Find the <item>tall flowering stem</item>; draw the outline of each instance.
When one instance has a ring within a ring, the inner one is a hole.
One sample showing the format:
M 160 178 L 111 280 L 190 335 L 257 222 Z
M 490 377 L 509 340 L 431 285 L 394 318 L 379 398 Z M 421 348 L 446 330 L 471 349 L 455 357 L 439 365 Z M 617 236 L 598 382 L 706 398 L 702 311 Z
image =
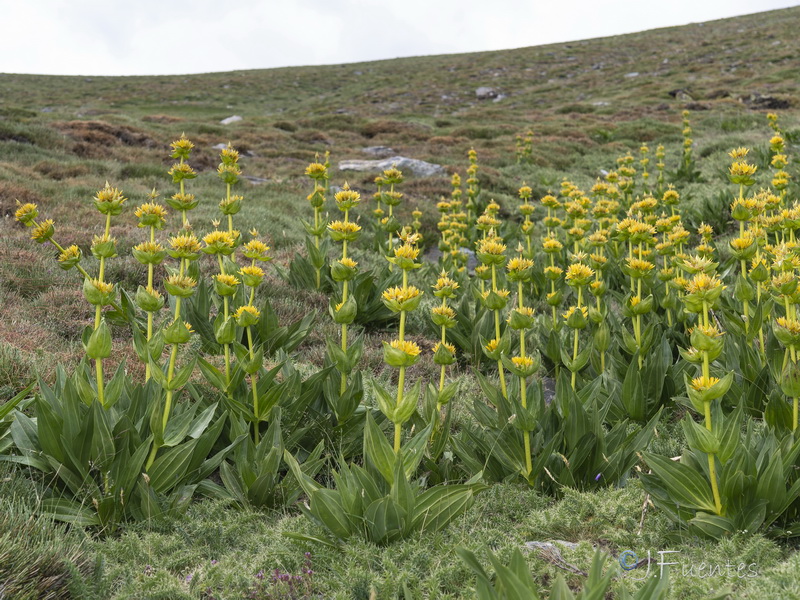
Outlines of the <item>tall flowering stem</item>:
M 735 292 L 736 297 L 742 302 L 745 332 L 749 331 L 750 309 L 749 302 L 754 298 L 754 292 L 747 276 L 747 260 L 753 257 L 757 249 L 757 245 L 753 237 L 745 229 L 745 223 L 751 219 L 753 205 L 745 197 L 745 188 L 751 186 L 755 183 L 754 177 L 757 167 L 743 160 L 750 151 L 746 148 L 736 148 L 728 154 L 733 161 L 729 169 L 729 180 L 738 186 L 738 196 L 731 206 L 731 216 L 739 222 L 739 236 L 730 242 L 732 252 L 739 261 L 740 267 L 740 273 Z
M 486 308 L 494 312 L 495 330 L 495 337 L 484 345 L 484 353 L 490 358 L 497 362 L 501 391 L 504 398 L 508 398 L 502 358 L 503 353 L 507 351 L 506 344 L 502 338 L 500 325 L 501 319 L 500 314 L 507 304 L 510 291 L 499 287 L 498 282 L 498 268 L 502 268 L 506 262 L 505 250 L 506 246 L 501 239 L 495 233 L 493 228 L 486 233 L 486 237 L 479 241 L 477 247 L 477 256 L 479 261 L 491 271 L 491 289 L 483 291 L 481 297 Z
M 349 293 L 349 282 L 356 276 L 358 263 L 348 256 L 348 242 L 354 242 L 360 235 L 361 227 L 350 220 L 350 211 L 361 202 L 360 194 L 352 189 L 345 183 L 341 191 L 337 192 L 334 197 L 338 208 L 343 214 L 343 220 L 331 222 L 328 226 L 329 234 L 334 242 L 342 242 L 342 257 L 331 266 L 331 275 L 334 280 L 342 283 L 342 292 L 341 301 L 332 310 L 333 319 L 341 325 L 341 349 L 346 354 L 348 341 L 347 334 L 347 326 L 354 321 L 357 310 L 355 300 Z M 340 395 L 344 394 L 347 387 L 347 372 L 341 373 Z
M 784 393 L 792 399 L 792 426 L 795 431 L 798 426 L 798 397 L 800 397 L 800 370 L 797 359 L 797 351 L 800 346 L 800 323 L 797 318 L 796 307 L 792 299 L 797 294 L 798 284 L 796 270 L 800 265 L 800 260 L 782 243 L 774 249 L 775 259 L 773 263 L 773 269 L 777 274 L 773 276 L 771 283 L 772 290 L 775 300 L 782 304 L 785 312 L 784 317 L 779 317 L 773 321 L 773 331 L 776 337 L 785 348 L 784 359 L 779 382 Z
M 530 258 L 532 255 L 532 238 L 534 225 L 531 220 L 531 216 L 536 208 L 530 202 L 532 195 L 532 190 L 528 185 L 523 185 L 519 190 L 519 196 L 522 201 L 519 210 L 524 219 L 520 227 L 520 231 L 526 241 L 526 256 Z
M 446 367 L 455 362 L 455 347 L 447 342 L 446 332 L 448 328 L 455 326 L 456 322 L 456 313 L 448 304 L 448 300 L 455 299 L 459 284 L 449 277 L 448 273 L 443 270 L 440 274 L 433 288 L 434 297 L 441 299 L 441 304 L 433 307 L 431 311 L 431 318 L 434 324 L 440 328 L 441 335 L 440 340 L 434 347 L 434 363 L 440 365 L 439 393 L 444 390 L 446 375 Z M 441 404 L 437 403 L 437 411 L 441 409 Z
M 236 276 L 226 271 L 224 257 L 231 256 L 235 251 L 238 232 L 231 233 L 227 231 L 216 230 L 203 237 L 204 246 L 201 251 L 217 258 L 219 273 L 213 277 L 215 290 L 223 301 L 223 313 L 214 325 L 216 342 L 223 346 L 224 356 L 226 385 L 230 387 L 231 377 L 231 359 L 230 346 L 235 338 L 235 322 L 230 313 L 230 300 L 236 293 L 241 282 Z
M 260 349 L 256 351 L 253 341 L 252 326 L 258 324 L 260 317 L 260 311 L 254 306 L 256 288 L 262 283 L 265 275 L 264 271 L 257 263 L 272 260 L 267 254 L 269 247 L 261 241 L 254 238 L 241 247 L 244 257 L 250 260 L 250 264 L 242 267 L 239 272 L 242 281 L 249 291 L 247 304 L 240 306 L 233 315 L 237 325 L 245 329 L 248 342 L 249 361 L 244 366 L 244 370 L 250 375 L 254 422 L 254 443 L 259 444 L 260 431 L 259 426 L 261 418 L 258 391 L 258 374 L 263 362 L 263 355 Z
M 171 143 L 172 152 L 171 157 L 180 161 L 173 164 L 168 173 L 173 178 L 173 182 L 179 184 L 179 192 L 167 200 L 168 205 L 181 213 L 182 227 L 187 230 L 190 226 L 187 216 L 188 211 L 193 209 L 197 206 L 198 201 L 193 194 L 186 193 L 185 185 L 185 181 L 191 179 L 196 178 L 197 174 L 186 161 L 189 157 L 195 145 L 182 134 L 181 138 Z
M 587 326 L 588 309 L 583 303 L 583 290 L 590 282 L 595 272 L 589 267 L 580 263 L 574 263 L 568 267 L 565 277 L 566 283 L 576 289 L 576 304 L 570 307 L 564 315 L 567 326 L 573 330 L 573 351 L 571 369 L 571 389 L 576 390 L 576 376 L 579 369 L 577 365 L 579 342 L 579 332 Z
M 306 230 L 313 236 L 314 240 L 315 248 L 319 250 L 324 233 L 327 227 L 322 215 L 322 211 L 326 198 L 326 192 L 328 188 L 329 175 L 326 165 L 318 162 L 309 164 L 304 173 L 314 181 L 314 188 L 311 194 L 307 198 L 309 202 L 314 210 L 314 222 L 313 226 L 306 224 Z M 320 290 L 321 284 L 321 266 L 315 265 L 316 288 Z
M 478 201 L 480 193 L 479 180 L 477 175 L 478 171 L 478 162 L 477 152 L 474 148 L 469 150 L 468 154 L 469 166 L 466 172 L 467 176 L 466 183 L 467 183 L 466 222 L 469 228 L 473 226 L 479 210 Z
M 517 283 L 517 306 L 510 314 L 508 318 L 509 327 L 519 332 L 519 355 L 511 358 L 506 364 L 511 372 L 518 377 L 520 389 L 520 400 L 523 410 L 527 412 L 527 378 L 531 376 L 538 370 L 539 364 L 538 356 L 529 355 L 526 351 L 526 334 L 534 325 L 534 316 L 532 308 L 525 306 L 524 295 L 525 284 L 532 280 L 533 260 L 523 257 L 523 248 L 520 244 L 518 248 L 519 256 L 509 261 L 507 265 L 509 281 Z M 530 431 L 523 427 L 525 464 L 526 464 L 524 476 L 529 477 L 532 471 L 532 463 L 530 437 Z
M 394 453 L 400 453 L 402 428 L 403 423 L 408 420 L 415 409 L 419 392 L 419 381 L 415 384 L 413 393 L 405 393 L 405 370 L 419 360 L 420 348 L 416 343 L 405 339 L 406 314 L 417 308 L 423 294 L 419 289 L 408 284 L 408 271 L 420 268 L 421 264 L 416 261 L 420 250 L 416 246 L 418 234 L 404 233 L 401 244 L 394 249 L 394 255 L 386 259 L 402 270 L 402 286 L 390 288 L 384 291 L 382 298 L 385 305 L 400 316 L 398 338 L 388 343 L 384 342 L 384 360 L 388 364 L 399 369 L 397 394 L 393 402 L 383 390 L 376 390 L 381 410 L 394 424 Z
M 635 341 L 638 352 L 638 363 L 640 370 L 643 365 L 642 328 L 642 316 L 652 311 L 653 299 L 652 295 L 643 298 L 643 282 L 649 278 L 655 267 L 653 263 L 645 259 L 645 244 L 650 245 L 655 242 L 654 235 L 656 231 L 655 227 L 639 220 L 631 220 L 627 228 L 630 247 L 636 247 L 636 257 L 629 255 L 624 269 L 631 279 L 632 288 L 636 291 L 630 296 L 626 307 L 633 319 Z
M 94 328 L 95 334 L 106 337 L 101 328 L 107 328 L 102 317 L 102 307 L 107 304 L 113 293 L 113 284 L 105 282 L 105 268 L 107 259 L 117 256 L 116 247 L 116 239 L 110 236 L 111 219 L 112 215 L 119 215 L 126 200 L 122 195 L 121 191 L 106 183 L 105 187 L 97 193 L 94 199 L 94 203 L 99 212 L 105 216 L 105 224 L 103 236 L 94 236 L 91 248 L 92 253 L 99 261 L 98 279 L 84 283 L 84 292 L 89 302 L 95 305 L 95 315 Z M 105 406 L 104 390 L 103 359 L 110 355 L 110 331 L 108 337 L 108 353 L 97 348 L 87 348 L 87 353 L 96 354 L 95 358 L 98 399 L 101 405 Z
M 710 309 L 718 299 L 725 287 L 714 273 L 716 264 L 701 256 L 684 261 L 684 269 L 694 276 L 686 284 L 686 295 L 682 298 L 687 312 L 699 313 L 699 322 L 691 332 L 691 348 L 680 352 L 687 361 L 700 364 L 700 376 L 686 382 L 687 392 L 693 407 L 704 415 L 705 427 L 708 432 L 713 432 L 711 405 L 713 401 L 722 397 L 730 387 L 733 373 L 729 373 L 721 380 L 710 375 L 710 363 L 722 353 L 723 345 L 722 332 L 710 324 L 709 315 Z M 706 452 L 708 457 L 709 475 L 716 514 L 723 515 L 723 508 L 716 475 L 716 458 L 714 452 Z
M 110 217 L 121 213 L 125 199 L 120 191 L 106 183 L 105 187 L 97 193 L 94 199 L 95 207 L 106 217 L 104 234 L 93 238 L 91 249 L 93 254 L 101 262 L 98 277 L 94 278 L 80 265 L 82 254 L 78 246 L 74 245 L 64 248 L 54 239 L 55 231 L 53 219 L 38 220 L 38 207 L 32 203 L 18 204 L 15 214 L 15 220 L 27 227 L 31 228 L 31 239 L 41 244 L 49 242 L 59 251 L 58 264 L 64 270 L 76 269 L 83 278 L 83 293 L 88 302 L 95 307 L 95 319 L 92 331 L 84 342 L 84 349 L 88 358 L 95 361 L 97 383 L 98 401 L 105 408 L 105 401 L 103 371 L 103 359 L 111 356 L 112 342 L 110 330 L 102 316 L 102 307 L 109 305 L 120 311 L 114 300 L 115 291 L 113 284 L 105 281 L 105 261 L 116 255 L 116 240 L 110 236 Z
M 665 155 L 665 149 L 663 145 L 659 144 L 656 149 L 655 155 L 657 160 L 656 164 L 657 172 L 657 180 L 656 191 L 659 196 L 664 194 L 664 173 L 665 165 L 664 161 Z
M 609 264 L 605 253 L 608 240 L 605 230 L 593 232 L 587 239 L 594 250 L 589 256 L 589 262 L 595 273 L 594 280 L 589 285 L 589 291 L 595 298 L 595 307 L 591 314 L 593 321 L 600 323 L 593 335 L 593 345 L 600 355 L 601 373 L 605 372 L 605 354 L 610 344 L 610 334 L 609 329 L 603 318 L 604 310 L 602 300 L 608 289 L 602 274 Z
M 395 186 L 403 182 L 404 178 L 401 171 L 394 167 L 384 171 L 382 178 L 384 186 L 389 186 L 389 191 L 383 193 L 382 197 L 383 201 L 388 207 L 388 216 L 382 218 L 381 223 L 388 236 L 387 247 L 387 256 L 391 256 L 394 243 L 394 235 L 402 228 L 394 213 L 395 207 L 399 205 L 402 200 L 402 194 L 395 189 Z M 390 260 L 389 270 L 393 270 L 393 265 Z
M 382 207 L 383 199 L 383 187 L 385 183 L 383 176 L 381 175 L 375 177 L 374 182 L 376 186 L 376 191 L 373 195 L 373 198 L 376 203 L 376 207 L 373 210 L 373 216 L 375 217 L 376 227 L 376 231 L 380 229 L 381 221 L 385 215 L 385 211 Z
M 683 128 L 682 132 L 683 138 L 683 156 L 682 161 L 684 169 L 691 169 L 693 162 L 692 150 L 693 146 L 692 131 L 689 118 L 690 113 L 687 109 L 682 112 L 682 122 Z
M 236 185 L 240 180 L 241 168 L 238 162 L 239 158 L 239 154 L 229 142 L 227 147 L 222 150 L 220 154 L 221 162 L 218 166 L 217 173 L 220 178 L 226 185 L 226 196 L 220 201 L 219 206 L 220 210 L 227 219 L 228 232 L 233 235 L 235 231 L 233 227 L 233 215 L 237 214 L 240 210 L 243 198 L 239 195 L 232 195 L 232 186 Z
M 556 265 L 556 256 L 562 252 L 563 245 L 554 235 L 549 235 L 543 239 L 542 244 L 543 250 L 548 256 L 549 263 L 544 269 L 545 278 L 550 281 L 550 290 L 547 294 L 546 299 L 547 304 L 551 306 L 552 314 L 552 325 L 554 330 L 558 327 L 557 313 L 558 307 L 563 299 L 563 295 L 557 284 L 563 274 L 563 269 Z
M 138 227 L 149 229 L 148 240 L 137 245 L 132 248 L 132 254 L 137 261 L 147 266 L 148 272 L 146 287 L 141 286 L 137 289 L 136 300 L 138 306 L 147 313 L 147 323 L 146 340 L 149 345 L 153 336 L 154 314 L 164 306 L 164 300 L 160 293 L 154 288 L 154 268 L 161 263 L 166 255 L 166 249 L 160 244 L 155 241 L 155 231 L 163 229 L 167 214 L 166 210 L 162 205 L 155 202 L 158 196 L 155 188 L 148 197 L 149 201 L 136 208 L 135 215 L 139 219 Z M 145 355 L 145 381 L 149 380 L 151 375 L 149 358 Z
M 173 393 L 172 384 L 175 372 L 179 347 L 190 340 L 192 331 L 190 325 L 181 320 L 181 310 L 182 300 L 189 297 L 193 294 L 197 284 L 195 279 L 185 275 L 188 263 L 199 258 L 201 249 L 201 245 L 198 239 L 191 232 L 173 237 L 169 240 L 170 248 L 166 251 L 171 257 L 179 260 L 179 271 L 168 276 L 164 282 L 165 289 L 174 300 L 174 312 L 171 324 L 163 328 L 164 342 L 171 345 L 170 354 L 166 377 L 166 394 L 164 408 L 159 426 L 160 430 L 154 433 L 155 437 L 151 451 L 145 466 L 146 471 L 153 463 L 163 440 L 163 435 L 166 430 L 171 412 Z

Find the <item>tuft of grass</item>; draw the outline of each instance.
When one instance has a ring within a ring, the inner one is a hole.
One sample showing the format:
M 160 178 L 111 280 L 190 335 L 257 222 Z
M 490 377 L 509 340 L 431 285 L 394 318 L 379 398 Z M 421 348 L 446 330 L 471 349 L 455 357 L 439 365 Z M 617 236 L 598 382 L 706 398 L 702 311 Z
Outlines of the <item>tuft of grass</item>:
M 108 593 L 102 573 L 102 566 L 91 546 L 91 542 L 77 530 L 72 530 L 47 518 L 36 516 L 36 497 L 40 491 L 19 471 L 0 464 L 0 597 L 18 600 L 54 600 L 74 598 L 101 599 Z

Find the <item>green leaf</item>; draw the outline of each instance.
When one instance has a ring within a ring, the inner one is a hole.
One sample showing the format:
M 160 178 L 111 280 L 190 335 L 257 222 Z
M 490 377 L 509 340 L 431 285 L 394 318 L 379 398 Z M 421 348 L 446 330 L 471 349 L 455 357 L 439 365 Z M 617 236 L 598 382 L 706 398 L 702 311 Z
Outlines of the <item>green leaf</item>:
M 227 385 L 224 374 L 217 368 L 202 357 L 197 357 L 201 372 L 207 381 L 215 388 L 220 391 L 224 391 Z
M 126 367 L 124 358 L 120 363 L 112 379 L 107 384 L 104 391 L 104 397 L 105 407 L 109 408 L 117 403 L 121 396 L 127 382 Z
M 35 382 L 31 382 L 27 387 L 0 406 L 0 420 L 2 420 L 12 412 L 21 401 L 27 397 L 28 393 L 32 390 L 35 385 Z
M 192 424 L 197 405 L 195 404 L 180 414 L 172 416 L 168 422 L 167 427 L 164 433 L 162 446 L 169 447 L 175 446 L 184 440 Z
M 199 438 L 206 430 L 209 424 L 213 418 L 218 404 L 214 403 L 208 407 L 199 415 L 195 419 L 192 423 L 187 433 L 188 437 L 195 439 Z
M 380 473 L 389 484 L 393 483 L 394 475 L 394 471 L 393 467 L 396 457 L 391 445 L 390 445 L 380 427 L 376 424 L 369 411 L 366 412 L 366 422 L 364 428 L 364 453 L 365 457 Z
M 310 497 L 310 512 L 315 517 L 337 538 L 342 541 L 346 541 L 352 534 L 350 522 L 341 503 L 340 494 L 335 490 L 320 488 Z
M 198 440 L 191 440 L 183 444 L 169 449 L 155 460 L 148 473 L 150 477 L 150 486 L 156 493 L 162 493 L 179 485 L 187 471 L 191 461 L 192 455 Z
M 707 454 L 716 454 L 721 444 L 714 434 L 703 426 L 695 422 L 688 413 L 681 422 L 681 425 L 690 448 L 699 450 Z
M 715 512 L 715 506 L 712 496 L 710 482 L 702 475 L 685 464 L 673 461 L 663 456 L 644 452 L 645 459 L 655 474 L 659 477 L 666 488 L 672 501 L 686 508 L 691 508 L 708 512 Z
M 643 421 L 646 417 L 646 398 L 643 391 L 640 373 L 638 366 L 638 355 L 634 354 L 630 362 L 622 388 L 622 403 L 625 408 L 628 417 L 635 421 Z
M 93 417 L 92 455 L 93 461 L 98 468 L 103 470 L 109 467 L 115 455 L 115 447 L 109 424 L 109 416 L 107 411 L 101 406 L 99 402 L 95 402 L 92 407 Z
M 418 497 L 410 530 L 424 532 L 432 532 L 442 529 L 453 520 L 465 512 L 471 505 L 474 500 L 474 494 L 486 486 L 474 485 L 455 484 L 457 485 L 437 486 L 425 491 Z
M 85 527 L 100 526 L 100 521 L 96 513 L 87 506 L 79 503 L 74 500 L 66 498 L 45 498 L 42 502 L 42 512 L 51 516 L 55 519 L 60 521 L 65 522 L 81 527 Z
M 388 496 L 374 501 L 367 508 L 364 514 L 364 520 L 368 528 L 370 541 L 379 544 L 389 542 L 401 536 L 403 531 L 406 517 L 406 512 L 392 497 Z
M 248 502 L 244 483 L 240 475 L 227 461 L 223 461 L 220 465 L 219 474 L 225 488 L 236 500 L 242 506 L 247 506 Z
M 185 365 L 175 373 L 173 379 L 168 383 L 167 389 L 174 391 L 179 389 L 186 384 L 191 376 L 197 362 L 197 356 L 195 355 L 190 362 Z
M 688 521 L 690 525 L 695 527 L 700 530 L 703 534 L 717 540 L 734 533 L 736 530 L 734 523 L 728 518 L 704 512 L 698 512 L 695 517 Z
M 401 447 L 401 453 L 403 458 L 404 470 L 406 477 L 412 478 L 424 456 L 427 443 L 432 433 L 434 424 L 431 421 L 425 428 L 421 430 Z

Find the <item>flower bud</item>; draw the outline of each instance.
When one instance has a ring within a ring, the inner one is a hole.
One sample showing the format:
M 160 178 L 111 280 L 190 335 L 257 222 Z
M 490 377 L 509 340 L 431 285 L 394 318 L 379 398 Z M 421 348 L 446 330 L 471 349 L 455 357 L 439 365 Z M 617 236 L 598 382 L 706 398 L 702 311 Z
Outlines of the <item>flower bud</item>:
M 135 259 L 143 265 L 156 265 L 161 263 L 166 255 L 166 250 L 160 244 L 152 242 L 143 242 L 133 247 L 131 251 Z
M 36 218 L 39 215 L 37 205 L 32 203 L 20 204 L 18 202 L 18 207 L 15 212 L 15 219 L 27 227 L 32 227 Z
M 64 270 L 68 270 L 75 266 L 80 262 L 82 254 L 78 246 L 76 245 L 71 245 L 58 255 L 58 259 L 59 267 Z
M 34 226 L 31 235 L 32 239 L 41 244 L 50 240 L 54 234 L 54 220 L 48 219 Z
M 219 206 L 221 212 L 225 215 L 233 215 L 238 213 L 241 208 L 241 204 L 243 197 L 239 195 L 234 195 L 229 198 L 226 198 L 220 201 Z
M 240 269 L 239 273 L 242 278 L 242 282 L 249 287 L 256 287 L 261 284 L 265 275 L 264 271 L 259 266 L 245 266 Z
M 140 285 L 137 290 L 135 297 L 135 302 L 139 308 L 146 312 L 156 312 L 164 306 L 165 300 L 163 296 L 156 290 L 152 288 L 146 288 Z
M 253 306 L 249 305 L 240 306 L 234 314 L 234 317 L 238 326 L 243 328 L 257 324 L 260 318 L 260 311 Z
M 413 365 L 419 360 L 420 348 L 415 342 L 409 341 L 392 340 L 390 343 L 383 342 L 384 354 L 384 361 L 391 366 L 396 367 L 408 367 Z
M 351 294 L 346 301 L 333 305 L 332 302 L 329 306 L 329 311 L 334 321 L 338 324 L 350 324 L 354 321 L 357 314 L 357 304 L 353 296 Z
M 112 188 L 107 181 L 103 190 L 98 191 L 94 199 L 94 203 L 97 209 L 104 215 L 117 215 L 121 213 L 124 203 L 127 199 L 123 197 L 122 192 L 116 188 Z
M 438 342 L 433 350 L 434 352 L 433 360 L 435 364 L 445 366 L 453 364 L 455 360 L 456 349 L 453 345 L 446 342 Z
M 178 297 L 189 297 L 192 295 L 197 284 L 196 280 L 188 276 L 174 275 L 170 275 L 164 282 L 165 289 L 170 295 Z
M 105 306 L 111 304 L 114 292 L 113 284 L 102 281 L 98 279 L 91 279 L 85 278 L 83 285 L 83 293 L 89 303 L 95 306 Z
M 227 319 L 220 315 L 218 316 L 221 317 L 216 320 L 214 330 L 216 342 L 220 344 L 229 344 L 233 342 L 236 336 L 236 319 L 230 315 Z
M 87 341 L 84 344 L 84 349 L 88 358 L 96 360 L 107 358 L 111 355 L 112 347 L 112 341 L 110 329 L 106 323 L 105 319 L 101 319 L 100 324 L 89 336 Z
M 509 327 L 514 330 L 526 330 L 532 328 L 534 323 L 534 316 L 533 309 L 526 307 L 513 309 L 508 318 Z
M 192 333 L 190 327 L 182 321 L 177 320 L 163 330 L 164 341 L 169 344 L 183 344 L 189 341 Z

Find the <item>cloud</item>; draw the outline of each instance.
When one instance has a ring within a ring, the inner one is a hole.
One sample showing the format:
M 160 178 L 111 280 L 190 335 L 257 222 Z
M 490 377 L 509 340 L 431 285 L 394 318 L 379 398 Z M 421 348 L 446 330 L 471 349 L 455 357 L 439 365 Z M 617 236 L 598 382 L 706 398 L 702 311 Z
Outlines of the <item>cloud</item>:
M 1 69 L 6 72 L 97 75 L 172 74 L 365 61 L 406 56 L 504 49 L 610 35 L 771 9 L 791 5 L 785 0 L 673 0 L 668 6 L 632 0 L 562 0 L 556 3 L 539 0 L 500 0 L 466 2 L 453 0 L 406 0 L 400 3 L 383 0 L 243 0 L 226 4 L 215 0 L 194 0 L 182 3 L 154 0 L 127 2 L 108 0 L 38 0 L 31 2 L 0 0 L 0 8 L 7 26 L 0 37 Z

